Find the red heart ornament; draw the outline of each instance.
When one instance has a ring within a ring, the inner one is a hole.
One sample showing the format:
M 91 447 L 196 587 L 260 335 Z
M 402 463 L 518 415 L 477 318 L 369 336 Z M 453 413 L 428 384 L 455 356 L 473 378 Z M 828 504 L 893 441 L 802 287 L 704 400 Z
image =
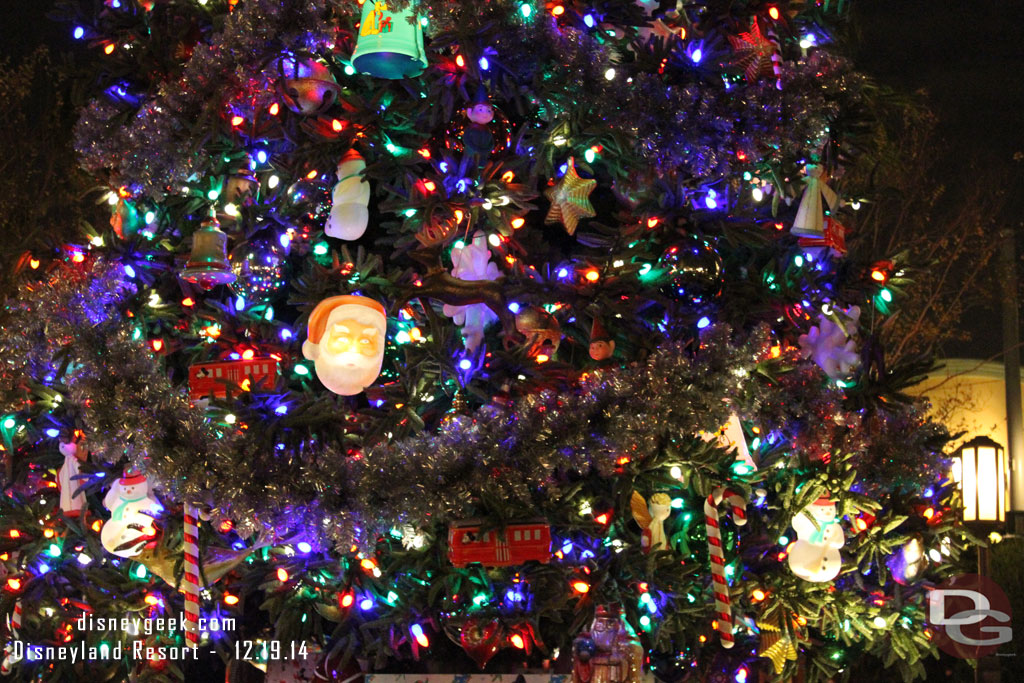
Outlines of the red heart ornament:
M 446 632 L 453 641 L 457 642 L 482 670 L 490 660 L 505 644 L 506 640 L 503 626 L 499 620 L 484 621 L 476 618 L 469 618 L 458 624 L 448 624 L 458 630 L 457 640 L 452 632 L 446 626 Z

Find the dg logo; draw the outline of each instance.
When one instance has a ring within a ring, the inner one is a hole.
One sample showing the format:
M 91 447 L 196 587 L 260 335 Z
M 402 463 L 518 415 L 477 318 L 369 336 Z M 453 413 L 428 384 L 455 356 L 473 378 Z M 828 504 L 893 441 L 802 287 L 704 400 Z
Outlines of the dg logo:
M 934 640 L 940 649 L 950 655 L 961 658 L 975 659 L 993 654 L 1004 644 L 1012 641 L 1011 611 L 1010 602 L 1001 587 L 990 579 L 974 574 L 962 574 L 948 579 L 931 591 L 928 597 L 928 620 L 934 631 Z

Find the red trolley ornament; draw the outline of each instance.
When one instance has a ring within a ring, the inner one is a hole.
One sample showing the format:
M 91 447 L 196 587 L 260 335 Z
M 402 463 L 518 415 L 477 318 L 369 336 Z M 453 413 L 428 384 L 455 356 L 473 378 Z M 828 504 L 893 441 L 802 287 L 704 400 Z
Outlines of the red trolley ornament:
M 212 396 L 221 399 L 226 398 L 228 384 L 236 385 L 244 391 L 251 390 L 257 386 L 270 387 L 276 383 L 278 375 L 278 363 L 276 359 L 267 357 L 244 360 L 230 360 L 190 365 L 189 373 L 190 399 L 197 400 Z
M 478 562 L 485 566 L 492 567 L 520 565 L 532 560 L 547 564 L 551 556 L 551 534 L 549 525 L 542 521 L 512 523 L 501 529 L 482 531 L 482 520 L 472 519 L 451 524 L 448 536 L 448 557 L 455 567 L 464 567 L 471 563 Z

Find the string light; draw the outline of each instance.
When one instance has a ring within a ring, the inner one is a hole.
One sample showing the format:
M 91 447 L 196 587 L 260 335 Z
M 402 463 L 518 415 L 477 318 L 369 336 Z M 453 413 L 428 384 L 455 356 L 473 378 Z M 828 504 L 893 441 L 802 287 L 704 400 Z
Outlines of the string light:
M 425 648 L 429 647 L 429 641 L 420 624 L 413 624 L 410 630 L 416 641 L 420 646 Z

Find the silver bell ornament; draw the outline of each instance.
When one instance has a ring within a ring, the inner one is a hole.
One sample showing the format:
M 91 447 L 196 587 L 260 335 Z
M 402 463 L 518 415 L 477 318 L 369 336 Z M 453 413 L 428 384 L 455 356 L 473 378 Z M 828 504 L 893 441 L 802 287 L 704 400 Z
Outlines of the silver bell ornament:
M 278 85 L 281 96 L 285 104 L 294 112 L 308 116 L 312 116 L 323 113 L 333 105 L 341 93 L 341 89 L 327 66 L 314 58 L 286 55 L 277 60 L 280 74 Z
M 188 261 L 181 275 L 183 280 L 198 285 L 204 289 L 211 289 L 216 285 L 232 283 L 235 278 L 226 257 L 226 251 L 228 236 L 219 229 L 219 224 L 216 218 L 211 216 L 193 234 L 192 250 Z

